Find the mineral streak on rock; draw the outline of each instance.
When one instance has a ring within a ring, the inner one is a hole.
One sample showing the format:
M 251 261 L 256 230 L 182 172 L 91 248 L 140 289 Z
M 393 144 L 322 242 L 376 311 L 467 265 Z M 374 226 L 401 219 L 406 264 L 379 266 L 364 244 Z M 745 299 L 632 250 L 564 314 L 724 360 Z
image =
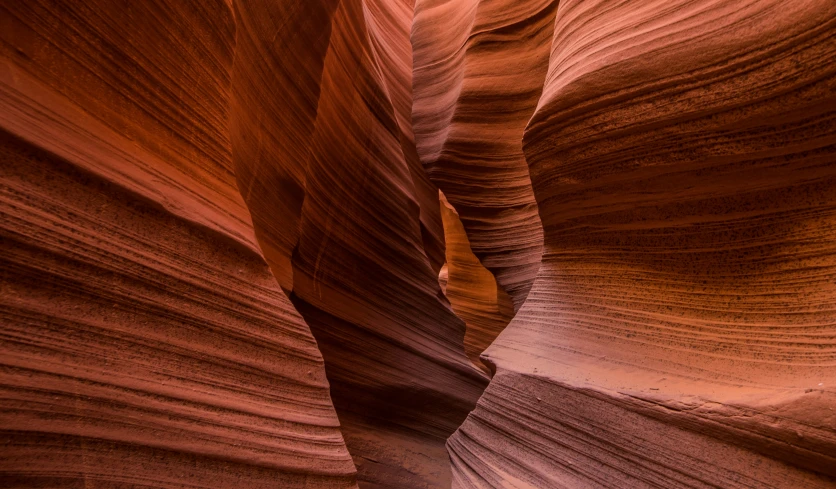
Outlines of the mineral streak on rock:
M 420 206 L 420 221 L 423 246 L 434 272 L 438 272 L 445 259 L 444 232 L 439 211 L 437 187 L 431 182 L 421 163 L 416 147 L 412 121 L 413 91 L 413 64 L 412 47 L 409 39 L 413 18 L 414 0 L 367 0 L 365 4 L 370 42 L 377 68 L 381 73 L 383 89 L 390 99 L 398 127 L 402 153 L 408 167 L 414 188 L 414 198 Z
M 440 193 L 441 209 L 445 235 L 447 261 L 439 278 L 442 288 L 454 311 L 466 323 L 466 333 L 464 339 L 465 351 L 473 364 L 488 375 L 490 370 L 479 358 L 481 354 L 493 341 L 505 327 L 513 316 L 513 304 L 510 298 L 501 287 L 497 285 L 495 278 L 480 262 L 471 250 L 468 238 L 456 211 L 445 198 L 444 194 Z
M 0 390 L 1 486 L 11 487 L 356 487 L 353 468 L 330 397 L 322 358 L 309 329 L 276 282 L 262 256 L 233 174 L 228 127 L 230 83 L 236 24 L 229 4 L 215 1 L 63 2 L 31 0 L 0 5 L 2 65 L 0 72 L 0 133 L 3 163 L 0 167 Z
M 363 487 L 443 487 L 449 485 L 449 462 L 444 453 L 444 443 L 473 407 L 486 382 L 465 356 L 463 346 L 465 327 L 442 298 L 437 279 L 438 267 L 433 268 L 424 250 L 420 204 L 410 166 L 403 153 L 404 140 L 381 67 L 375 62 L 375 43 L 369 43 L 371 9 L 365 10 L 362 2 L 343 1 L 338 8 L 326 60 L 308 171 L 299 242 L 293 256 L 294 279 L 293 300 L 312 328 L 324 356 L 334 402 L 343 425 L 348 447 L 358 465 L 358 476 Z M 400 42 L 408 44 L 405 30 Z
M 444 192 L 449 201 L 456 209 L 468 234 L 472 250 L 512 299 L 515 312 L 524 303 L 539 267 L 542 250 L 542 230 L 522 148 L 523 131 L 537 104 L 547 69 L 557 0 L 418 0 L 413 38 L 415 65 L 415 92 L 414 117 L 419 153 L 432 179 Z
M 473 414 L 449 442 L 454 465 L 454 487 L 834 487 L 836 478 L 836 241 L 836 18 L 836 3 L 821 1 L 675 1 L 622 2 L 562 0 L 558 9 L 548 73 L 538 107 L 526 129 L 524 147 L 545 236 L 543 264 L 525 305 L 485 354 L 498 372 Z

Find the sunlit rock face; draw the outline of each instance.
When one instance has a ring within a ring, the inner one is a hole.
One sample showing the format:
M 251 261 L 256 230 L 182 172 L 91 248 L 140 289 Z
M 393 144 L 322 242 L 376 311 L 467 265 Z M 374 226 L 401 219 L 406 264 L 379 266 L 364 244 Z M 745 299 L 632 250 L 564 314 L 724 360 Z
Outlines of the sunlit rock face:
M 468 357 L 474 365 L 485 373 L 489 375 L 489 366 L 481 361 L 480 355 L 494 340 L 513 317 L 513 302 L 506 292 L 497 283 L 494 276 L 486 269 L 472 252 L 468 238 L 458 214 L 442 193 L 440 197 L 446 244 L 446 262 L 439 276 L 439 282 L 454 311 L 466 324 L 464 346 Z
M 0 237 L 0 483 L 3 487 L 572 488 L 833 488 L 836 482 L 836 3 L 824 0 L 204 0 L 140 0 L 133 2 L 33 0 L 0 3 Z
M 467 232 L 473 252 L 511 298 L 515 312 L 524 303 L 540 265 L 543 237 L 522 145 L 523 132 L 536 107 L 546 73 L 557 5 L 557 0 L 417 0 L 412 35 L 414 50 L 414 94 L 413 117 L 418 151 L 429 174 L 455 208 Z

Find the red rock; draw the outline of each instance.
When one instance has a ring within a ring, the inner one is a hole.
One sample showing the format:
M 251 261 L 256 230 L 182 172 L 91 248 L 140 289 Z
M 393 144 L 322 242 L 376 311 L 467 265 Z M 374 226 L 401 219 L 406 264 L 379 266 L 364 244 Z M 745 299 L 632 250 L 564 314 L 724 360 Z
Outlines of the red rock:
M 230 126 L 235 173 L 241 194 L 252 213 L 256 232 L 268 263 L 282 288 L 288 293 L 293 288 L 293 274 L 290 259 L 299 237 L 299 225 L 306 184 L 306 174 L 317 111 L 324 61 L 330 40 L 332 20 L 339 0 L 313 0 L 302 3 L 268 0 L 236 0 L 234 4 L 237 29 L 234 61 L 232 71 L 231 121 Z
M 523 131 L 537 104 L 547 68 L 557 0 L 526 1 L 510 0 L 418 0 L 413 38 L 415 53 L 415 91 L 414 118 L 419 152 L 430 176 L 457 210 L 469 237 L 472 250 L 512 299 L 515 312 L 524 303 L 539 268 L 542 251 L 542 230 L 522 148 Z
M 11 487 L 249 487 L 477 488 L 626 487 L 823 488 L 836 486 L 836 164 L 836 5 L 825 0 L 657 0 L 616 2 L 600 0 L 246 0 L 91 2 L 33 0 L 0 5 L 0 149 L 0 337 L 0 485 Z
M 290 277 L 279 279 L 312 330 L 325 359 L 333 399 L 362 487 L 449 487 L 450 467 L 444 444 L 474 406 L 487 381 L 467 359 L 463 346 L 465 326 L 442 296 L 437 279 L 443 259 L 442 231 L 437 192 L 421 169 L 414 145 L 411 126 L 411 51 L 408 36 L 412 9 L 407 2 L 342 1 L 331 14 L 329 43 L 315 46 L 282 25 L 296 25 L 290 14 L 308 18 L 303 12 L 271 6 L 271 15 L 256 12 L 254 16 L 277 19 L 274 25 L 252 36 L 254 53 L 270 53 L 277 28 L 283 43 L 299 42 L 289 59 L 285 50 L 274 51 L 271 60 L 278 76 L 262 75 L 259 57 L 240 61 L 240 78 L 233 79 L 243 119 L 257 120 L 260 126 L 242 124 L 232 148 L 244 147 L 235 157 L 242 176 L 239 184 L 255 217 L 255 227 L 265 244 L 265 253 L 277 275 Z M 272 187 L 276 171 L 298 176 L 296 219 L 273 220 L 273 216 L 286 202 L 288 192 Z M 261 128 L 276 137 L 269 145 L 256 140 Z M 275 98 L 275 86 L 288 87 L 286 97 Z M 293 228 L 299 241 L 289 241 L 285 228 Z M 312 74 L 301 81 L 312 85 L 300 84 L 296 72 Z M 265 158 L 252 157 L 264 151 L 274 156 Z
M 526 130 L 523 145 L 544 230 L 544 261 L 524 307 L 484 355 L 498 371 L 476 410 L 450 441 L 455 487 L 592 487 L 833 487 L 836 463 L 834 313 L 836 254 L 832 238 L 836 213 L 836 127 L 833 122 L 836 105 L 836 4 L 820 1 L 764 2 L 645 2 L 563 1 L 558 8 L 548 74 L 539 104 Z
M 466 324 L 464 343 L 465 351 L 473 364 L 487 374 L 490 373 L 487 365 L 480 360 L 480 355 L 494 340 L 513 317 L 513 302 L 506 292 L 497 284 L 493 275 L 481 263 L 471 250 L 467 235 L 456 211 L 441 193 L 441 209 L 447 247 L 447 261 L 439 277 L 439 281 L 455 312 Z
M 232 166 L 228 125 L 230 81 L 235 35 L 234 14 L 225 2 L 32 2 L 4 3 L 0 113 L 3 144 L 0 262 L 2 425 L 1 485 L 8 487 L 116 487 L 353 487 L 355 473 L 330 399 L 322 358 L 308 328 L 271 275 L 257 244 L 248 212 L 238 192 Z

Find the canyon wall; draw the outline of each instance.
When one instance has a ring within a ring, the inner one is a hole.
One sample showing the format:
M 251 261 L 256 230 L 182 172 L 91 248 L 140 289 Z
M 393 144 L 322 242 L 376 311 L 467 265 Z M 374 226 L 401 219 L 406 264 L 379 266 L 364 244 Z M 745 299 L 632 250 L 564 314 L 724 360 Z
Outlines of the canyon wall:
M 541 226 L 522 147 L 524 129 L 536 106 L 546 72 L 557 1 L 477 0 L 417 0 L 413 30 L 415 99 L 413 113 L 418 151 L 429 175 L 456 210 L 467 232 L 473 252 L 512 299 L 515 312 L 524 303 L 540 265 L 543 240 Z
M 466 323 L 466 333 L 464 339 L 465 352 L 472 363 L 486 374 L 490 373 L 489 366 L 481 361 L 480 355 L 496 338 L 512 318 L 514 314 L 513 302 L 502 287 L 498 285 L 493 274 L 485 268 L 472 251 L 469 240 L 457 212 L 441 193 L 441 209 L 446 245 L 446 264 L 439 279 L 454 311 Z
M 423 171 L 412 136 L 411 2 L 354 1 L 288 2 L 245 0 L 233 2 L 140 2 L 128 8 L 104 2 L 82 6 L 66 1 L 3 5 L 4 194 L 4 384 L 8 392 L 3 427 L 9 438 L 4 474 L 11 485 L 73 484 L 77 481 L 162 486 L 186 482 L 205 487 L 228 487 L 238 483 L 317 487 L 353 486 L 356 478 L 365 487 L 449 487 L 450 467 L 444 444 L 472 408 L 488 381 L 469 361 L 464 350 L 465 324 L 454 315 L 436 280 L 445 255 L 437 189 Z
M 836 474 L 836 346 L 836 251 L 832 237 L 836 226 L 836 7 L 832 2 L 804 1 L 788 3 L 771 1 L 623 2 L 562 0 L 558 7 L 543 91 L 523 136 L 523 148 L 545 236 L 542 265 L 524 307 L 482 357 L 498 372 L 475 410 L 448 443 L 454 467 L 454 487 L 833 487 Z M 461 172 L 462 186 L 477 182 Z
M 331 393 L 362 487 L 449 487 L 450 473 L 444 442 L 464 420 L 488 381 L 466 358 L 463 345 L 466 325 L 454 315 L 436 280 L 445 255 L 437 190 L 420 167 L 411 127 L 411 50 L 409 40 L 412 11 L 411 2 L 346 0 L 341 2 L 276 3 L 268 1 L 238 4 L 237 15 L 242 26 L 232 79 L 235 96 L 233 147 L 238 183 L 253 215 L 266 256 L 283 287 L 312 330 L 325 360 Z M 284 88 L 284 96 L 276 97 L 276 86 Z M 287 29 L 283 25 L 300 25 L 303 30 Z
M 230 90 L 236 28 L 232 8 L 224 2 L 55 2 L 45 1 L 3 2 L 0 126 L 2 130 L 0 257 L 2 440 L 0 486 L 22 487 L 355 487 L 355 468 L 345 446 L 330 398 L 322 357 L 307 325 L 278 285 L 263 258 L 233 172 L 228 126 Z
M 836 38 L 836 4 L 823 0 L 276 0 L 8 1 L 0 2 L 0 249 L 0 486 L 9 487 L 677 488 L 824 488 L 836 486 Z

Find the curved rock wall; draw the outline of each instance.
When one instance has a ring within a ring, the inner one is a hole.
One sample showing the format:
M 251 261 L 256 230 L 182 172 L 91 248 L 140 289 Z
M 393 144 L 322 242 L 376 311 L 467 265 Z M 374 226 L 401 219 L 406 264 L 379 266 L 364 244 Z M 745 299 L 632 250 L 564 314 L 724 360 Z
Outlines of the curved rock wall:
M 265 256 L 282 289 L 289 293 L 293 286 L 293 274 L 290 259 L 299 237 L 299 225 L 306 184 L 306 174 L 317 111 L 325 55 L 330 41 L 332 19 L 340 0 L 313 0 L 302 3 L 270 0 L 235 0 L 234 8 L 237 27 L 232 79 L 230 126 L 235 174 L 242 197 L 251 211 L 256 232 Z
M 434 270 L 438 272 L 445 259 L 444 232 L 438 206 L 438 191 L 424 170 L 417 151 L 412 120 L 413 92 L 413 53 L 409 39 L 413 18 L 414 0 L 368 0 L 365 5 L 366 18 L 369 31 L 369 39 L 375 63 L 382 79 L 382 89 L 390 100 L 398 127 L 402 153 L 408 167 L 414 189 L 413 197 L 420 205 L 420 223 L 424 250 Z
M 275 281 L 262 256 L 233 174 L 228 130 L 230 77 L 235 37 L 234 15 L 225 2 L 57 2 L 33 0 L 0 5 L 2 48 L 0 130 L 3 163 L 0 167 L 0 295 L 2 330 L 0 353 L 2 455 L 0 459 L 0 485 L 7 487 L 305 487 L 355 487 L 354 472 L 329 395 L 322 358 L 308 328 Z
M 132 388 L 139 397 L 171 395 L 146 415 L 110 405 L 118 395 L 106 389 L 77 409 L 41 401 L 46 410 L 10 410 L 10 420 L 32 428 L 18 436 L 21 444 L 60 432 L 68 456 L 56 475 L 95 448 L 98 438 L 122 444 L 101 474 L 84 468 L 65 477 L 169 484 L 178 480 L 176 464 L 218 456 L 235 466 L 199 471 L 194 483 L 227 485 L 225 477 L 241 477 L 259 483 L 270 477 L 287 485 L 352 484 L 354 469 L 337 426 L 319 351 L 302 319 L 288 301 L 288 294 L 313 328 L 327 361 L 332 393 L 364 487 L 438 487 L 451 477 L 443 443 L 473 406 L 487 382 L 463 353 L 464 323 L 454 315 L 436 280 L 445 255 L 437 192 L 420 166 L 411 129 L 411 2 L 329 1 L 305 3 L 241 0 L 234 4 L 143 2 L 131 7 L 38 2 L 4 7 L 6 139 L 11 164 L 5 166 L 7 259 L 3 279 L 13 290 L 4 300 L 31 295 L 19 308 L 40 317 L 33 325 L 9 313 L 9 336 L 17 338 L 37 333 L 50 341 L 36 348 L 18 339 L 6 345 L 4 364 L 26 369 L 44 358 L 57 357 L 46 370 L 53 377 L 81 367 L 80 382 L 113 378 L 112 390 Z M 92 322 L 94 303 L 108 302 L 95 335 L 73 321 L 59 336 L 47 328 L 69 308 L 50 303 L 71 295 Z M 92 263 L 67 271 L 34 261 L 30 255 L 50 251 L 52 261 L 67 261 L 73 233 L 87 234 L 88 250 L 78 252 Z M 166 450 L 173 460 L 149 465 L 147 473 L 125 474 L 117 461 L 133 453 L 130 443 L 147 458 Z M 17 371 L 7 383 L 17 395 L 57 379 L 24 380 Z M 114 408 L 127 410 L 125 417 L 93 429 L 88 418 L 106 417 Z M 86 353 L 85 346 L 115 331 L 130 335 Z M 99 286 L 88 291 L 61 292 L 85 281 Z M 158 342 L 156 354 L 127 345 Z M 74 386 L 74 396 L 87 396 L 95 388 Z M 45 217 L 65 231 L 43 231 Z M 75 409 L 84 411 L 78 423 L 68 421 Z M 261 249 L 282 290 L 271 280 Z M 108 195 L 87 202 L 85 193 Z M 135 305 L 144 292 L 151 304 Z M 185 320 L 195 331 L 174 326 Z M 37 416 L 51 419 L 38 429 Z M 75 222 L 79 212 L 95 216 Z M 51 345 L 73 338 L 63 349 Z M 36 294 L 52 301 L 37 305 Z
M 443 443 L 463 421 L 487 383 L 464 355 L 465 324 L 455 316 L 443 296 L 436 277 L 443 262 L 442 230 L 436 190 L 420 167 L 411 130 L 411 69 L 409 34 L 413 6 L 406 2 L 343 0 L 330 11 L 330 5 L 306 4 L 301 10 L 289 6 L 282 10 L 269 1 L 260 6 L 268 10 L 243 11 L 251 6 L 243 2 L 238 7 L 242 22 L 249 27 L 247 19 L 274 19 L 250 33 L 239 33 L 239 42 L 254 43 L 239 52 L 252 52 L 252 57 L 237 57 L 233 84 L 242 117 L 233 139 L 239 184 L 257 221 L 254 224 L 283 286 L 311 328 L 325 359 L 332 394 L 348 447 L 358 468 L 358 479 L 363 487 L 443 487 L 449 485 L 449 463 Z M 315 21 L 327 26 L 304 26 L 317 35 L 331 29 L 325 43 L 313 42 L 296 31 L 281 26 Z M 297 191 L 287 192 L 277 185 L 293 180 L 298 189 L 298 201 L 292 202 L 295 214 L 286 218 L 274 216 L 290 197 L 297 198 Z M 271 56 L 270 63 L 284 64 L 271 79 L 256 53 Z M 285 86 L 289 92 L 285 98 L 275 97 L 275 86 Z M 262 129 L 276 139 L 257 141 Z M 290 240 L 285 230 L 292 227 L 297 241 Z M 296 57 L 288 58 L 284 52 L 290 48 Z
M 523 131 L 536 106 L 546 72 L 557 4 L 556 0 L 521 1 L 515 0 L 417 0 L 413 38 L 415 65 L 415 100 L 413 112 L 419 152 L 430 176 L 457 210 L 469 237 L 472 250 L 512 299 L 515 312 L 524 303 L 540 265 L 542 250 L 542 230 L 522 148 Z
M 542 95 L 524 136 L 524 149 L 545 234 L 543 263 L 525 306 L 484 355 L 498 371 L 474 413 L 450 441 L 456 487 L 830 487 L 836 475 L 836 351 L 833 340 L 836 329 L 836 254 L 832 237 L 836 223 L 836 43 L 836 5 L 820 1 L 780 2 L 774 1 L 620 2 L 563 0 L 558 8 L 548 73 Z
M 466 324 L 464 343 L 465 352 L 472 363 L 486 374 L 490 374 L 488 366 L 480 360 L 480 355 L 495 339 L 513 317 L 513 303 L 507 293 L 497 283 L 494 276 L 485 268 L 471 250 L 469 240 L 456 210 L 451 206 L 442 193 L 440 197 L 442 218 L 444 225 L 445 239 L 447 246 L 445 266 L 439 278 L 442 288 L 454 311 Z
M 0 2 L 0 436 L 0 486 L 17 487 L 292 487 L 435 488 L 622 487 L 828 488 L 836 482 L 836 6 L 827 0 L 312 0 L 101 1 L 31 0 Z M 439 185 L 452 205 L 439 208 Z

